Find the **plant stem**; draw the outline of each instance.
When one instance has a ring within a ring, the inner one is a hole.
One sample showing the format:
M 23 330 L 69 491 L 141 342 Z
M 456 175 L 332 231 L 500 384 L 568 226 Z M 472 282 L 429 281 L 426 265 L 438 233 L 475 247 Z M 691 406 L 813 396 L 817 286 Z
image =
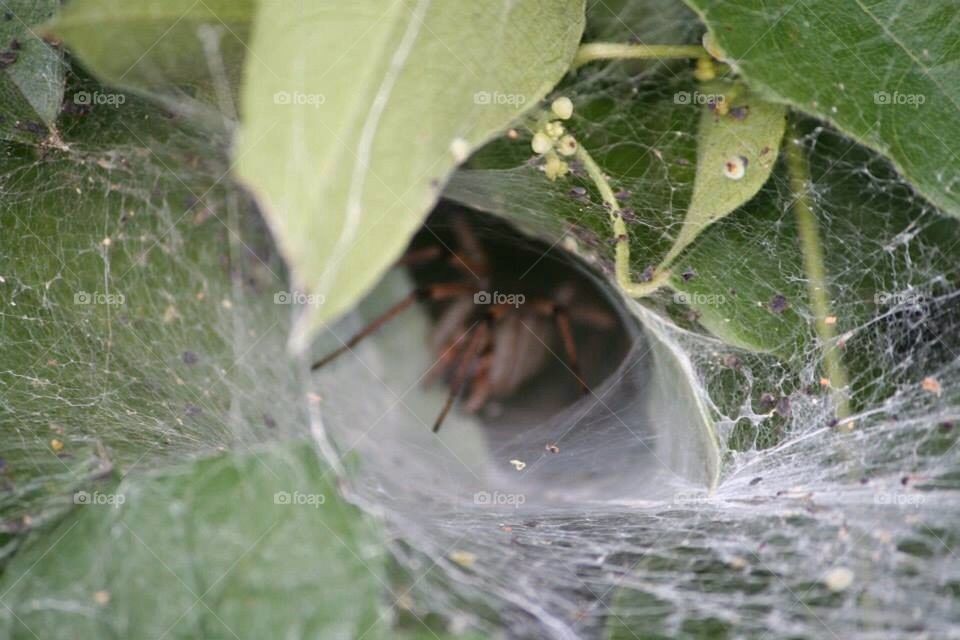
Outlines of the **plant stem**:
M 605 204 L 609 207 L 611 220 L 616 241 L 615 256 L 615 276 L 620 287 L 631 297 L 638 298 L 649 296 L 667 283 L 671 272 L 665 270 L 655 274 L 652 279 L 646 282 L 634 282 L 631 277 L 629 236 L 626 224 L 621 214 L 620 206 L 606 177 L 601 169 L 582 145 L 578 144 L 575 157 L 580 161 L 597 188 Z
M 794 198 L 793 208 L 796 218 L 805 273 L 808 281 L 808 292 L 815 317 L 815 330 L 823 346 L 823 362 L 833 393 L 837 418 L 843 420 L 851 414 L 848 393 L 849 375 L 842 361 L 842 353 L 837 344 L 834 324 L 828 324 L 826 318 L 831 315 L 826 272 L 818 222 L 813 209 L 808 161 L 800 142 L 799 134 L 795 127 L 791 127 L 789 140 L 786 146 L 786 158 L 790 188 Z
M 705 49 L 699 45 L 652 45 L 597 42 L 581 45 L 574 59 L 573 66 L 575 68 L 595 60 L 636 59 L 653 59 L 657 60 L 666 59 L 699 58 L 708 55 Z

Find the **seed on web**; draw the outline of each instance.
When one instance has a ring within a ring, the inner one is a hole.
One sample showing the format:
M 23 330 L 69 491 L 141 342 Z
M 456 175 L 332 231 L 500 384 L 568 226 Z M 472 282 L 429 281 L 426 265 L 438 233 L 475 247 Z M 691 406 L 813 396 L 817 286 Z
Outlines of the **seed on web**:
M 472 568 L 476 561 L 476 555 L 468 551 L 458 550 L 454 550 L 449 553 L 449 559 L 456 563 L 464 568 Z
M 937 396 L 938 397 L 942 395 L 942 387 L 939 381 L 935 377 L 929 376 L 924 378 L 921 384 L 922 389 L 927 392 Z

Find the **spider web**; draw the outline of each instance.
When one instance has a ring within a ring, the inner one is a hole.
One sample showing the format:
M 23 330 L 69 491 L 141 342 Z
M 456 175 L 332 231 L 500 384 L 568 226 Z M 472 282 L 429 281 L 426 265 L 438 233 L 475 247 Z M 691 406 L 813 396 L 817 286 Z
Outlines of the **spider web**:
M 132 477 L 184 458 L 313 436 L 332 467 L 345 475 L 347 496 L 387 524 L 390 547 L 402 569 L 392 596 L 419 617 L 441 612 L 451 628 L 507 629 L 510 637 L 888 637 L 923 632 L 937 638 L 956 633 L 960 564 L 956 555 L 958 524 L 958 325 L 956 225 L 913 194 L 881 159 L 814 122 L 805 123 L 803 147 L 811 156 L 816 210 L 825 247 L 832 310 L 838 321 L 855 409 L 847 430 L 832 424 L 834 407 L 821 387 L 823 349 L 811 327 L 789 190 L 781 171 L 755 200 L 707 233 L 685 259 L 702 264 L 694 281 L 703 293 L 738 293 L 762 304 L 787 291 L 795 322 L 756 332 L 774 346 L 767 354 L 727 345 L 669 294 L 623 307 L 636 322 L 634 349 L 610 381 L 556 417 L 488 434 L 483 425 L 455 411 L 437 439 L 428 430 L 445 390 L 419 384 L 432 362 L 424 343 L 431 326 L 424 312 L 412 311 L 328 371 L 310 377 L 306 360 L 285 355 L 292 305 L 275 303 L 288 286 L 279 258 L 250 201 L 227 179 L 226 136 L 202 133 L 130 96 L 122 110 L 95 109 L 77 120 L 69 152 L 40 155 L 20 147 L 5 147 L 2 168 L 2 395 L 6 491 L 0 495 L 6 533 L 42 526 L 69 506 L 68 492 L 113 467 Z M 621 189 L 631 192 L 633 254 L 657 256 L 679 227 L 692 184 L 693 167 L 671 161 L 693 151 L 695 109 L 680 109 L 670 97 L 694 86 L 687 70 L 672 66 L 612 65 L 609 71 L 576 76 L 566 88 L 584 114 L 571 124 Z M 451 185 L 447 196 L 504 217 L 604 272 L 612 257 L 605 212 L 596 199 L 571 199 L 570 183 L 554 188 L 526 160 L 524 144 L 495 144 Z M 403 273 L 393 272 L 357 312 L 322 336 L 314 352 L 322 354 L 411 287 Z M 687 14 L 660 14 L 650 40 L 673 41 L 697 30 Z M 714 421 L 718 452 L 703 438 L 701 408 Z M 81 294 L 125 296 L 121 304 L 77 301 Z M 615 33 L 615 21 L 597 21 L 595 34 Z M 651 151 L 634 167 L 629 149 Z M 4 553 L 20 544 L 11 534 Z

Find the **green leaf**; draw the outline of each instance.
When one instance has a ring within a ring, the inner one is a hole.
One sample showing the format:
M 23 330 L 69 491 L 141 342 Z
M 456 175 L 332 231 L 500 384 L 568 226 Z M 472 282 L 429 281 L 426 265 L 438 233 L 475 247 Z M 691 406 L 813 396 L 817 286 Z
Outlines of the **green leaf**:
M 824 0 L 775 5 L 759 0 L 732 2 L 713 0 L 686 0 L 690 6 L 698 10 L 721 54 L 754 89 L 770 100 L 786 104 L 831 122 L 846 134 L 887 156 L 910 183 L 935 205 L 954 215 L 960 215 L 960 170 L 953 142 L 960 134 L 960 54 L 953 29 L 942 27 L 954 23 L 955 7 L 950 3 L 913 3 L 907 12 L 896 2 L 836 2 Z
M 237 152 L 238 173 L 256 196 L 301 289 L 326 298 L 299 318 L 291 344 L 302 349 L 320 324 L 340 316 L 371 288 L 402 251 L 437 199 L 450 171 L 480 145 L 542 99 L 567 69 L 583 30 L 584 0 L 431 4 L 426 0 L 387 3 L 366 0 L 346 6 L 308 3 L 301 14 L 274 3 L 265 3 L 258 16 L 243 103 L 245 117 Z
M 60 110 L 64 88 L 64 64 L 58 51 L 40 38 L 35 29 L 36 25 L 48 19 L 59 4 L 56 0 L 6 0 L 0 7 L 0 55 L 4 61 L 0 63 L 0 139 L 36 142 L 38 135 L 44 136 L 44 130 L 53 128 Z
M 704 87 L 705 92 L 715 91 L 719 109 L 704 107 L 698 131 L 697 169 L 692 194 L 683 225 L 662 265 L 667 268 L 706 227 L 727 215 L 754 197 L 770 176 L 777 158 L 786 123 L 786 108 L 768 103 L 755 96 L 738 91 L 739 85 L 719 84 L 714 88 Z
M 62 131 L 68 149 L 48 149 L 41 157 L 23 145 L 3 144 L 0 162 L 0 308 L 4 309 L 0 346 L 0 431 L 9 435 L 2 447 L 6 473 L 0 481 L 0 518 L 41 522 L 60 505 L 50 498 L 108 467 L 140 470 L 205 449 L 275 439 L 280 434 L 303 435 L 306 423 L 301 386 L 293 367 L 275 360 L 288 338 L 280 320 L 290 308 L 273 304 L 275 294 L 286 290 L 282 266 L 253 207 L 239 205 L 239 189 L 220 179 L 229 169 L 217 142 L 133 95 L 121 108 L 99 107 L 80 117 L 64 113 Z M 50 449 L 53 438 L 64 443 L 60 453 Z M 104 91 L 101 85 L 83 85 L 84 91 Z
M 171 99 L 182 109 L 193 99 L 223 107 L 229 116 L 236 116 L 229 96 L 238 96 L 243 72 L 243 62 L 255 4 L 253 0 L 76 0 L 65 6 L 47 28 L 64 40 L 74 54 L 106 84 Z
M 182 638 L 385 637 L 379 602 L 384 570 L 378 533 L 357 509 L 344 503 L 310 445 L 287 446 L 245 455 L 227 455 L 170 469 L 161 474 L 99 486 L 74 494 L 75 510 L 51 531 L 35 536 L 5 571 L 0 589 L 5 595 L 0 620 L 7 638 Z

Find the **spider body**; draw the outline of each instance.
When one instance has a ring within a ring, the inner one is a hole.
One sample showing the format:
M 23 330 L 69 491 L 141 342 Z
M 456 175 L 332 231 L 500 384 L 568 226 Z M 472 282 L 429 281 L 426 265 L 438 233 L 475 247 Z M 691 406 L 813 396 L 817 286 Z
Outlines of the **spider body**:
M 335 351 L 313 365 L 316 370 L 347 351 L 417 301 L 425 305 L 434 321 L 428 342 L 434 362 L 425 376 L 428 381 L 443 380 L 449 387 L 449 395 L 433 427 L 437 432 L 454 403 L 463 395 L 465 410 L 477 413 L 492 401 L 513 399 L 551 370 L 566 399 L 590 392 L 578 359 L 577 338 L 593 330 L 610 331 L 618 326 L 617 315 L 585 281 L 584 276 L 557 269 L 549 247 L 519 242 L 515 231 L 500 230 L 499 234 L 472 223 L 463 210 L 432 216 L 398 263 L 408 268 L 416 286 L 414 291 L 374 320 Z

